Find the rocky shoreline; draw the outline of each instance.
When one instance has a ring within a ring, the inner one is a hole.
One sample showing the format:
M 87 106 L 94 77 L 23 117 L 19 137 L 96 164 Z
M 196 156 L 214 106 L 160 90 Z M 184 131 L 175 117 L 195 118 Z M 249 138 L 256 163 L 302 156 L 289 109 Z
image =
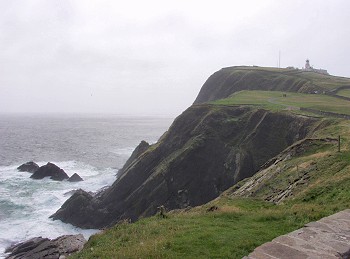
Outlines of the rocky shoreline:
M 41 237 L 35 237 L 25 241 L 13 245 L 6 249 L 5 252 L 10 254 L 5 259 L 39 259 L 43 258 L 58 259 L 62 259 L 66 258 L 73 253 L 80 251 L 84 245 L 87 241 L 81 233 L 77 235 L 65 235 L 58 237 L 54 239 L 50 239 Z

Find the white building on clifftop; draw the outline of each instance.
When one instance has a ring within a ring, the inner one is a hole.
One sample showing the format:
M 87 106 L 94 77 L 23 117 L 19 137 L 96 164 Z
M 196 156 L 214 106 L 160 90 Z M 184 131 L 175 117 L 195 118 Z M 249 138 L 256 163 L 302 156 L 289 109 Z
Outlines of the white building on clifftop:
M 306 62 L 305 67 L 301 69 L 304 71 L 313 72 L 314 72 L 322 74 L 328 75 L 330 74 L 326 71 L 328 70 L 323 69 L 319 69 L 313 68 L 310 64 L 309 59 L 307 59 Z

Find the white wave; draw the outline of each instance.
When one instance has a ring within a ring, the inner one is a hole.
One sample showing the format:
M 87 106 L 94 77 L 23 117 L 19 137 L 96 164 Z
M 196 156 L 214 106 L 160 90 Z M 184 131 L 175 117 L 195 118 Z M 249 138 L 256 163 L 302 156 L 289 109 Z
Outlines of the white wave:
M 94 192 L 107 185 L 111 185 L 115 179 L 115 169 L 109 168 L 99 170 L 89 165 L 74 161 L 53 161 L 53 163 L 60 167 L 70 176 L 77 172 L 84 180 L 83 182 L 54 181 L 47 178 L 36 180 L 30 178 L 30 172 L 17 172 L 17 166 L 0 166 L 0 211 L 3 211 L 0 215 L 0 258 L 5 256 L 3 253 L 4 249 L 12 243 L 22 241 L 33 237 L 40 236 L 51 238 L 66 234 L 74 234 L 81 233 L 87 238 L 99 230 L 85 230 L 77 228 L 71 225 L 49 219 L 49 216 L 59 209 L 62 204 L 69 198 L 64 193 L 80 188 L 85 190 Z M 46 164 L 46 162 L 38 162 L 40 166 Z

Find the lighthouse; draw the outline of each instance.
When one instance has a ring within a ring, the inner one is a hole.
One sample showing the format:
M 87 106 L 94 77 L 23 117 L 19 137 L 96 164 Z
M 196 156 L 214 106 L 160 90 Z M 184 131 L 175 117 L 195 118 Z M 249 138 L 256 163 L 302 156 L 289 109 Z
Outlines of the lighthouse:
M 305 70 L 310 70 L 313 68 L 310 66 L 309 59 L 307 59 L 306 62 L 305 66 Z
M 327 71 L 328 70 L 323 69 L 319 69 L 313 68 L 310 64 L 310 63 L 309 59 L 306 59 L 305 67 L 303 69 L 304 71 L 309 72 L 313 72 L 326 75 L 329 75 Z

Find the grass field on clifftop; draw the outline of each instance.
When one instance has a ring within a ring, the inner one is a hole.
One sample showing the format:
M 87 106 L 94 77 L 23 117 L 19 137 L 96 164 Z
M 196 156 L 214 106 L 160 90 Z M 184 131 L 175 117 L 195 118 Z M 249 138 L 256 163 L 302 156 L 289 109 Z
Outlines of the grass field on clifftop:
M 340 90 L 338 93 L 337 91 L 337 95 L 344 96 L 345 97 L 349 97 L 350 99 L 350 89 L 342 89 L 344 90 Z
M 248 254 L 258 246 L 278 236 L 299 228 L 308 222 L 313 221 L 350 207 L 350 120 L 329 120 L 329 126 L 317 132 L 313 137 L 336 139 L 337 135 L 341 135 L 341 152 L 337 152 L 337 142 L 332 142 L 314 145 L 303 153 L 289 159 L 281 161 L 275 166 L 279 174 L 266 180 L 258 191 L 250 197 L 240 197 L 232 195 L 233 191 L 227 190 L 222 196 L 207 204 L 187 210 L 181 210 L 167 213 L 167 218 L 155 216 L 130 224 L 126 222 L 117 225 L 96 235 L 92 236 L 82 252 L 76 254 L 71 258 L 241 258 Z M 278 205 L 264 200 L 271 194 L 282 191 L 297 181 L 300 177 L 304 177 L 303 182 L 297 185 L 292 195 Z M 237 189 L 235 185 L 232 189 Z
M 327 112 L 350 115 L 350 101 L 345 100 L 322 94 L 306 94 L 275 91 L 249 91 L 245 90 L 233 94 L 229 98 L 218 100 L 211 103 L 221 105 L 258 105 L 267 109 L 279 111 L 280 110 L 298 110 L 301 108 L 307 108 Z
M 306 80 L 312 84 L 321 87 L 326 90 L 334 90 L 345 85 L 350 86 L 350 79 L 348 78 L 321 74 L 309 71 L 306 71 L 298 69 L 279 68 L 273 67 L 265 67 L 240 66 L 236 67 L 229 67 L 222 69 L 233 73 L 238 73 L 250 71 L 256 73 L 263 73 L 265 79 L 271 80 L 275 78 L 276 74 L 281 78 L 288 76 L 290 81 L 287 83 L 290 84 L 294 81 Z M 256 83 L 259 84 L 259 82 Z

